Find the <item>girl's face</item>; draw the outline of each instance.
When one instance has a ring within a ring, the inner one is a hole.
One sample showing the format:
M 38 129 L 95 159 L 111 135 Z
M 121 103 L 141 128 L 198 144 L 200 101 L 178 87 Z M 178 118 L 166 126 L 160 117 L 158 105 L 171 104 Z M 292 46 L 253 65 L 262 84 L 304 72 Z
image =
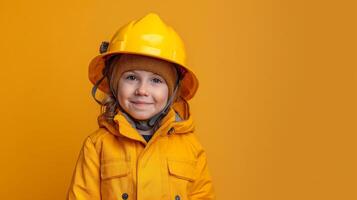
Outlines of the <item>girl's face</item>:
M 118 100 L 122 108 L 129 114 L 134 118 L 138 120 L 146 120 L 150 118 L 161 111 L 165 106 L 168 100 L 168 87 L 164 79 L 160 76 L 151 72 L 142 70 L 132 70 L 130 71 L 124 72 L 120 78 L 118 86 Z

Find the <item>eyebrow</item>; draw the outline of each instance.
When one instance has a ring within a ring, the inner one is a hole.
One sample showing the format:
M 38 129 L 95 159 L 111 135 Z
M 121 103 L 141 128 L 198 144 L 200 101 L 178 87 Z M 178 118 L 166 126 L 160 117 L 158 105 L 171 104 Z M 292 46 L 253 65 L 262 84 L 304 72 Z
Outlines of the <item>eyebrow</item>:
M 129 72 L 136 74 L 136 75 L 139 74 L 138 71 L 145 71 L 151 73 L 150 75 L 156 75 L 162 77 L 160 75 L 149 71 L 143 70 L 129 70 L 131 71 L 127 71 L 123 73 L 131 73 Z

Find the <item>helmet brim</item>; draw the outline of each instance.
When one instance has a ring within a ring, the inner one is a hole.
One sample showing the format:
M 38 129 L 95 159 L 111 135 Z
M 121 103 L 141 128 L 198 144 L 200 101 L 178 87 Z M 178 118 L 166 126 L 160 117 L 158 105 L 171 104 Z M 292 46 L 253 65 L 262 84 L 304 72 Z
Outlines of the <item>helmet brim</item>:
M 173 61 L 164 59 L 162 57 L 158 57 L 151 55 L 142 54 L 135 52 L 127 52 L 122 51 L 118 52 L 109 52 L 101 54 L 97 56 L 92 59 L 89 65 L 89 70 L 88 72 L 89 80 L 94 84 L 104 76 L 102 72 L 105 66 L 105 60 L 109 57 L 116 55 L 123 54 L 133 54 L 147 56 L 167 61 L 175 64 L 184 69 L 185 72 L 181 82 L 181 86 L 179 95 L 187 101 L 193 97 L 197 91 L 199 84 L 198 80 L 194 72 L 187 67 L 180 63 L 177 63 Z M 107 78 L 104 78 L 98 86 L 101 91 L 105 93 L 110 94 L 109 84 Z

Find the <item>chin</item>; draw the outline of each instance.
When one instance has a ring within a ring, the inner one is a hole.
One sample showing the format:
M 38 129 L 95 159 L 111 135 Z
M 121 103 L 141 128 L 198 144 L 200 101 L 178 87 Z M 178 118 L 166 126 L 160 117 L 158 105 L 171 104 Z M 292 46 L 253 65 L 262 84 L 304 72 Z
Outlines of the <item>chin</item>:
M 131 113 L 131 116 L 136 119 L 139 120 L 147 120 L 151 118 L 151 117 L 155 115 L 151 114 L 139 114 L 135 113 L 137 114 Z

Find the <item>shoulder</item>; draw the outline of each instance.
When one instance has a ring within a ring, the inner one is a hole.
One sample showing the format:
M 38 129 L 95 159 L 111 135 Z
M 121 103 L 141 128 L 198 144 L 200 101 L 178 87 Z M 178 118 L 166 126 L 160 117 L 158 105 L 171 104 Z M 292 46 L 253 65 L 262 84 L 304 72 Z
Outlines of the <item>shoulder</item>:
M 201 144 L 198 137 L 195 132 L 191 132 L 189 133 L 173 135 L 172 135 L 170 144 L 172 153 L 173 154 L 177 155 L 178 154 L 183 153 L 187 154 L 188 153 L 192 154 L 195 158 L 197 158 L 204 152 L 204 148 Z
M 110 137 L 112 135 L 107 129 L 103 128 L 99 128 L 97 129 L 86 137 L 90 140 L 95 144 L 101 141 L 107 137 Z
M 100 150 L 101 151 L 103 143 L 107 140 L 115 140 L 115 136 L 108 131 L 107 129 L 103 128 L 98 128 L 93 132 L 91 133 L 86 137 L 84 142 L 86 146 L 93 146 L 99 154 Z

